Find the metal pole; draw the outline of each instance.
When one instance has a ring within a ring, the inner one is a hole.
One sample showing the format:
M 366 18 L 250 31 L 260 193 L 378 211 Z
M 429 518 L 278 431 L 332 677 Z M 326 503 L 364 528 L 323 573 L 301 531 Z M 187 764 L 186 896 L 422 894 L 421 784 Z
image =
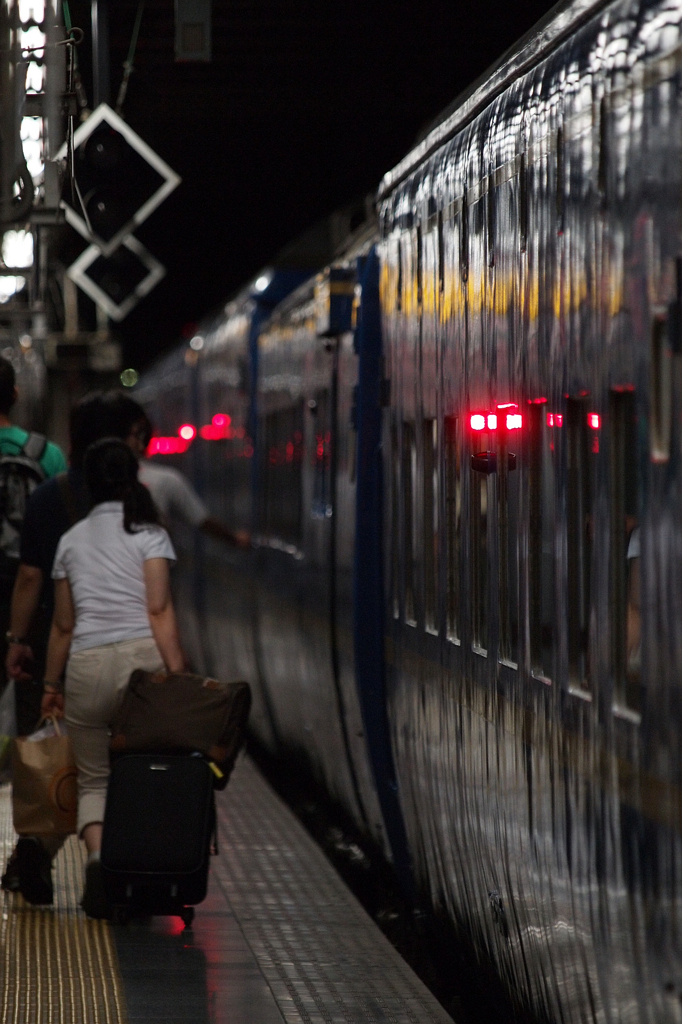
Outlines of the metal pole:
M 109 0 L 92 0 L 91 7 L 92 40 L 93 56 L 93 92 L 95 109 L 102 103 L 110 103 L 110 70 L 109 47 Z
M 15 115 L 15 97 L 16 43 L 15 36 L 12 32 L 12 21 L 15 16 L 13 4 L 0 3 L 0 224 L 10 219 L 9 214 L 12 205 L 13 185 L 16 170 L 15 147 L 16 120 Z

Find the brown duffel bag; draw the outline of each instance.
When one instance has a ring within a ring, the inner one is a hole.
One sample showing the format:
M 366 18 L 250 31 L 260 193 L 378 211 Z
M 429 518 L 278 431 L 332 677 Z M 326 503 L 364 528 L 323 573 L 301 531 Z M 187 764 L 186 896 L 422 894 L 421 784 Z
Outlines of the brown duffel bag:
M 216 680 L 189 673 L 152 673 L 139 669 L 132 673 L 124 696 L 111 724 L 110 749 L 112 756 L 133 752 L 174 753 L 199 751 L 212 762 L 216 776 L 215 787 L 221 789 L 226 785 L 237 755 L 243 744 L 251 702 L 251 692 L 248 682 L 221 683 Z

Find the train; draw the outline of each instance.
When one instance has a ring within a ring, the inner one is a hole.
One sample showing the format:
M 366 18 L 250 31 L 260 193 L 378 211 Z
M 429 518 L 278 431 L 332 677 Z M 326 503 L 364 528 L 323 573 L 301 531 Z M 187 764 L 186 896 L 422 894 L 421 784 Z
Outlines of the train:
M 177 536 L 184 568 L 176 584 L 186 642 L 202 671 L 251 681 L 254 693 L 253 733 L 269 751 L 304 759 L 317 780 L 384 852 L 408 891 L 425 895 L 496 971 L 517 1005 L 540 1020 L 570 1023 L 679 1021 L 682 1017 L 682 487 L 682 253 L 680 216 L 682 195 L 682 6 L 674 0 L 574 0 L 559 5 L 432 125 L 378 187 L 375 207 L 330 259 L 268 301 L 280 271 L 266 271 L 142 378 L 136 393 L 158 428 L 155 450 L 190 475 L 215 515 L 254 536 L 251 551 L 230 550 L 188 533 Z

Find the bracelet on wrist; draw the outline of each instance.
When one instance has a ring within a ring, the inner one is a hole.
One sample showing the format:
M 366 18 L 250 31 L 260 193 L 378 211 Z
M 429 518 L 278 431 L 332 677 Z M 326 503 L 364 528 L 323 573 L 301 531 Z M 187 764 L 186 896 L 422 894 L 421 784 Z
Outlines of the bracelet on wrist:
M 54 684 L 50 683 L 43 683 L 43 689 L 45 693 L 59 695 L 63 693 L 62 689 L 58 686 Z
M 9 630 L 5 633 L 5 639 L 8 644 L 27 645 L 29 644 L 26 638 L 20 637 L 14 634 Z

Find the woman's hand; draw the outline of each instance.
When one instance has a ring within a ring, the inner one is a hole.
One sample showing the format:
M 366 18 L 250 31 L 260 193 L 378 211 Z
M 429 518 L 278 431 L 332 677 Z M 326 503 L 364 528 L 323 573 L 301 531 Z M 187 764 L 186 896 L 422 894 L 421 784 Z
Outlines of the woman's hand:
M 41 704 L 41 717 L 43 718 L 52 716 L 56 718 L 61 718 L 64 714 L 64 697 L 63 693 L 51 689 L 44 691 Z
M 33 653 L 31 648 L 28 644 L 15 641 L 9 641 L 5 665 L 7 677 L 13 679 L 20 681 L 27 681 L 33 678 L 31 671 L 29 671 L 33 663 Z

